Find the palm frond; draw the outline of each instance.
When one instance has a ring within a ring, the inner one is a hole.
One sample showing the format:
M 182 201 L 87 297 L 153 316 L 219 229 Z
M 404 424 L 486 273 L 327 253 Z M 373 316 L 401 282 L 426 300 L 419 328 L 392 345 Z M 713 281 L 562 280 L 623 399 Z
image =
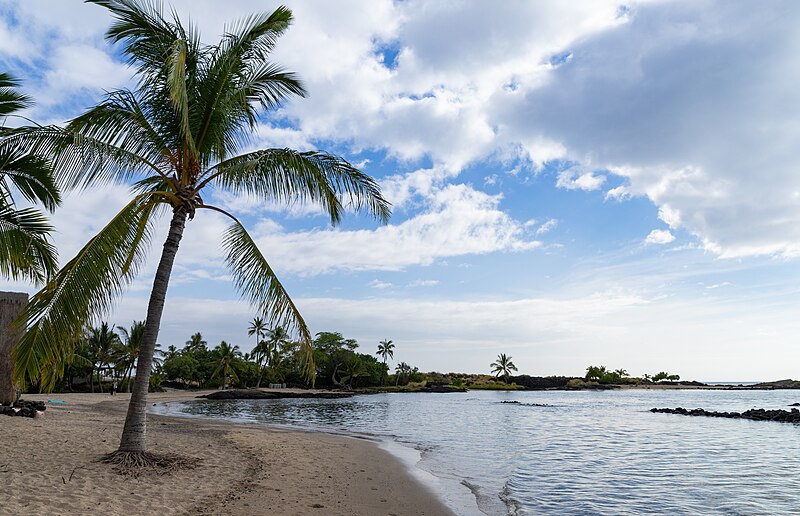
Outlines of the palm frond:
M 378 184 L 369 176 L 363 173 L 343 159 L 323 152 L 300 152 L 289 149 L 267 149 L 253 152 L 224 161 L 212 169 L 213 173 L 206 181 L 213 180 L 222 188 L 228 189 L 235 193 L 246 193 L 281 203 L 290 203 L 298 200 L 319 203 L 330 217 L 332 225 L 340 221 L 344 207 L 343 202 L 356 210 L 365 210 L 382 222 L 386 222 L 391 214 L 390 203 L 382 197 Z
M 257 310 L 268 318 L 269 325 L 280 324 L 299 334 L 301 346 L 306 356 L 306 376 L 313 386 L 315 374 L 311 334 L 299 311 L 272 269 L 246 230 L 238 221 L 234 221 L 227 230 L 223 239 L 222 246 L 226 254 L 225 260 L 234 282 L 241 294 L 251 302 Z
M 57 269 L 57 249 L 46 239 L 52 228 L 47 219 L 37 210 L 33 208 L 15 210 L 4 202 L 0 202 L 0 275 L 17 279 L 30 279 L 37 283 L 42 283 L 54 274 Z
M 1 187 L 5 193 L 9 193 L 8 186 L 12 185 L 28 200 L 33 203 L 40 202 L 50 211 L 54 210 L 61 200 L 60 195 L 52 176 L 52 172 L 49 162 L 42 157 L 29 153 L 19 146 L 3 142 L 0 146 L 0 179 L 3 183 Z
M 60 376 L 77 340 L 87 325 L 108 312 L 114 302 L 132 280 L 144 262 L 152 231 L 153 213 L 157 205 L 149 196 L 136 198 L 122 209 L 102 230 L 33 297 L 19 319 L 26 331 L 13 353 L 16 364 L 15 375 L 21 384 L 26 378 L 35 379 L 40 372 Z
M 6 139 L 9 143 L 27 148 L 34 154 L 49 157 L 53 167 L 55 181 L 58 186 L 65 189 L 83 188 L 89 185 L 95 185 L 113 181 L 126 182 L 138 177 L 146 177 L 159 170 L 148 159 L 104 141 L 69 131 L 57 126 L 47 126 L 36 128 L 27 128 L 16 131 Z
M 32 103 L 31 99 L 27 96 L 14 89 L 20 86 L 20 82 L 9 74 L 5 73 L 0 73 L 0 116 L 8 116 L 19 110 L 29 107 Z

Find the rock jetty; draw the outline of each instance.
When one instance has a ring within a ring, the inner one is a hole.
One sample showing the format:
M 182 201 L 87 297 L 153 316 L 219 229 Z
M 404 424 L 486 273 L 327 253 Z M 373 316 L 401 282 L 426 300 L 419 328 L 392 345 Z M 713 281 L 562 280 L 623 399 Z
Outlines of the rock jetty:
M 779 409 L 772 410 L 760 409 L 753 409 L 742 412 L 724 412 L 708 411 L 702 408 L 692 409 L 679 408 L 653 408 L 649 412 L 658 413 L 665 413 L 692 416 L 718 417 L 723 418 L 744 419 L 760 421 L 772 421 L 794 423 L 800 423 L 800 410 L 795 408 L 788 411 Z

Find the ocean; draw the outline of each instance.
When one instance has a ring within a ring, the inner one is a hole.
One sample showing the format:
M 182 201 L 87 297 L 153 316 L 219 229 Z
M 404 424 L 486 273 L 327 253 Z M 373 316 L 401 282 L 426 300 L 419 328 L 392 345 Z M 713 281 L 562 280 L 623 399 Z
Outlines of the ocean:
M 180 416 L 219 418 L 231 421 L 283 426 L 372 438 L 401 459 L 421 481 L 432 488 L 459 515 L 702 514 L 800 514 L 800 427 L 792 424 L 649 413 L 650 407 L 679 407 L 738 412 L 752 408 L 783 409 L 800 400 L 800 392 L 784 390 L 762 391 L 693 390 L 623 390 L 619 391 L 476 391 L 442 394 L 375 394 L 335 400 L 313 399 L 198 401 L 153 406 L 155 413 Z

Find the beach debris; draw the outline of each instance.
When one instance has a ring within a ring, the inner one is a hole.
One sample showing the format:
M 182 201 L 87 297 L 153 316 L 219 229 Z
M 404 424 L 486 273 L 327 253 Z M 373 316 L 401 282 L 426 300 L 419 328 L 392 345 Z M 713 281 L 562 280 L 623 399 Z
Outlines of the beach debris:
M 48 399 L 47 402 L 50 403 L 60 405 L 64 405 L 69 404 L 65 401 L 54 399 Z
M 697 416 L 727 418 L 755 420 L 760 421 L 771 421 L 795 423 L 800 423 L 800 410 L 794 408 L 788 411 L 779 409 L 770 410 L 762 409 L 752 409 L 742 412 L 724 412 L 708 411 L 702 408 L 692 409 L 687 409 L 679 407 L 674 409 L 668 408 L 653 408 L 649 412 L 658 413 L 665 413 L 692 416 Z

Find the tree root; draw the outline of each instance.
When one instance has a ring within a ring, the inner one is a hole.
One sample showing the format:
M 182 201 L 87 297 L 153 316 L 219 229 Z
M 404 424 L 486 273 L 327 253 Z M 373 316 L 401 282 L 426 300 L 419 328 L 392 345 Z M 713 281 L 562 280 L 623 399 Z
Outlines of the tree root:
M 119 474 L 137 477 L 146 473 L 153 473 L 161 476 L 170 474 L 176 471 L 195 468 L 200 460 L 196 458 L 183 456 L 176 454 L 162 454 L 147 452 L 127 452 L 118 450 L 100 458 L 99 462 L 115 465 L 114 471 Z

